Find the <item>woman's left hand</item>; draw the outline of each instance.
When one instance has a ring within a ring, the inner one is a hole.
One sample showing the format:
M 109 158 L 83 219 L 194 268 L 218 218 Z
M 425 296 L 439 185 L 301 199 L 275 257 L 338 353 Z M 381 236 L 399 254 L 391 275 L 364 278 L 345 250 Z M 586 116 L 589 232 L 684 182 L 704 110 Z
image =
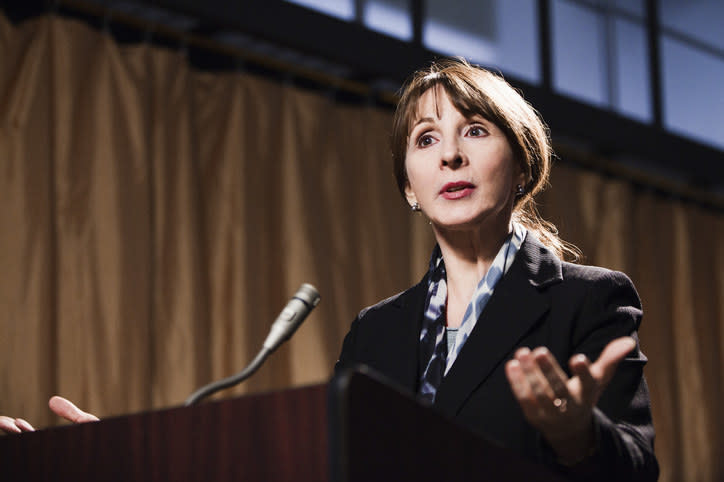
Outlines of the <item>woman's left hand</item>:
M 539 346 L 532 351 L 527 348 L 517 349 L 513 359 L 506 364 L 506 374 L 514 395 L 518 401 L 528 422 L 541 432 L 556 453 L 561 463 L 572 465 L 584 459 L 594 448 L 593 408 L 614 374 L 617 366 L 637 344 L 632 337 L 621 337 L 609 343 L 595 362 L 591 363 L 585 355 L 574 355 L 569 361 L 572 378 L 567 376 L 548 349 Z

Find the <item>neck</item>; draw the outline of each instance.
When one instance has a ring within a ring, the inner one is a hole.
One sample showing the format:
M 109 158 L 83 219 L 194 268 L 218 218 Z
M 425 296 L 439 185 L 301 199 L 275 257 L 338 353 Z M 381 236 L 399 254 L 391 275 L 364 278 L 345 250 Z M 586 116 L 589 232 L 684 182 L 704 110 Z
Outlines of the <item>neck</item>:
M 467 304 L 472 297 L 478 283 L 485 275 L 492 264 L 498 252 L 512 229 L 512 225 L 509 218 L 495 226 L 489 226 L 485 229 L 465 231 L 461 230 L 447 230 L 441 227 L 433 226 L 434 233 L 442 253 L 447 274 L 448 302 L 458 302 Z

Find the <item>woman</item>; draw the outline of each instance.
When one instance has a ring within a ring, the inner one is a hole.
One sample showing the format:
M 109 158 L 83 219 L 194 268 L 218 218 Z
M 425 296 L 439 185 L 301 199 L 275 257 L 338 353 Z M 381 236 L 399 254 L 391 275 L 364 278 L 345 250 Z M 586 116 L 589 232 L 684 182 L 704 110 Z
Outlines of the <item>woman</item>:
M 655 480 L 658 474 L 647 388 L 641 371 L 646 360 L 638 348 L 635 335 L 641 318 L 640 302 L 631 281 L 621 273 L 562 262 L 561 258 L 576 251 L 558 239 L 552 226 L 537 218 L 532 199 L 547 182 L 551 155 L 547 131 L 535 111 L 503 79 L 463 61 L 444 61 L 416 74 L 404 89 L 393 124 L 393 158 L 398 187 L 413 211 L 421 211 L 429 220 L 437 241 L 426 276 L 413 288 L 360 312 L 344 342 L 337 369 L 363 362 L 413 392 L 445 414 L 490 439 L 587 480 Z M 58 414 L 75 422 L 96 419 L 56 396 L 50 406 Z M 0 428 L 10 431 L 31 430 L 26 421 L 0 418 Z
M 656 480 L 658 476 L 648 392 L 642 372 L 646 359 L 638 347 L 636 334 L 641 318 L 640 300 L 630 280 L 624 274 L 560 261 L 566 255 L 575 255 L 575 249 L 558 239 L 554 227 L 537 216 L 533 199 L 547 182 L 552 154 L 546 128 L 533 108 L 502 78 L 462 61 L 443 61 L 415 74 L 404 88 L 393 122 L 392 144 L 394 167 L 398 188 L 412 209 L 428 217 L 437 243 L 431 257 L 429 271 L 418 285 L 359 313 L 345 340 L 337 368 L 363 363 L 410 390 L 448 416 L 492 440 L 585 480 Z

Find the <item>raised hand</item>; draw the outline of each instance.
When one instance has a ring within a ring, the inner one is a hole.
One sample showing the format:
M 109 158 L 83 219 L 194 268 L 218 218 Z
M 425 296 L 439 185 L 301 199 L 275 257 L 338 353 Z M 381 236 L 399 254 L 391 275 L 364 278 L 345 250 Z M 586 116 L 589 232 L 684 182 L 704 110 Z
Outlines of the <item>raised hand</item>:
M 593 450 L 593 408 L 614 374 L 617 366 L 636 345 L 632 337 L 623 337 L 614 340 L 607 345 L 597 360 L 593 364 L 583 355 L 575 355 L 569 361 L 572 377 L 568 377 L 546 347 L 539 347 L 531 351 L 525 347 L 517 350 L 513 359 L 506 364 L 506 374 L 514 395 L 518 401 L 528 422 L 541 432 L 563 463 L 571 465 L 581 460 Z

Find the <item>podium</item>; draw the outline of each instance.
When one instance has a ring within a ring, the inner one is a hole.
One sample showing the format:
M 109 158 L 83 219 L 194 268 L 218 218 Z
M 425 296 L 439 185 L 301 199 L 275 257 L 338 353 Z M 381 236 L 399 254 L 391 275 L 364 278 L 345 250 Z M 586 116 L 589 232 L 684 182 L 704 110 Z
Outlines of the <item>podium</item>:
M 367 373 L 355 371 L 336 377 L 328 384 L 305 387 L 211 402 L 192 407 L 180 407 L 106 419 L 99 422 L 51 428 L 32 433 L 0 437 L 0 470 L 4 481 L 220 481 L 270 482 L 293 481 L 338 482 L 480 480 L 503 481 L 564 481 L 560 476 L 506 449 L 492 445 Z

